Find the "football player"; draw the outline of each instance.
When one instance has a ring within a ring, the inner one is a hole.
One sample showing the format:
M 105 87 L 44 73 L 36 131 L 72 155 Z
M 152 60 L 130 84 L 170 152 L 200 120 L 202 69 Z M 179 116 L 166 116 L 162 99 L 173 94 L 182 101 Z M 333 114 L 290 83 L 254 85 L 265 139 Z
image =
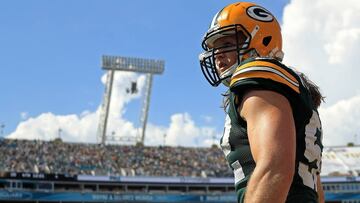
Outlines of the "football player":
M 228 163 L 234 173 L 235 185 L 238 202 L 259 203 L 297 202 L 301 203 L 324 202 L 320 178 L 322 146 L 322 128 L 317 109 L 323 100 L 322 96 L 317 85 L 313 83 L 304 75 L 283 64 L 282 37 L 279 23 L 269 11 L 258 5 L 246 2 L 239 2 L 228 5 L 215 15 L 208 30 L 205 34 L 202 43 L 203 52 L 199 56 L 202 72 L 209 83 L 213 86 L 217 86 L 221 83 L 230 88 L 225 95 L 224 105 L 226 112 L 225 127 L 220 143 Z

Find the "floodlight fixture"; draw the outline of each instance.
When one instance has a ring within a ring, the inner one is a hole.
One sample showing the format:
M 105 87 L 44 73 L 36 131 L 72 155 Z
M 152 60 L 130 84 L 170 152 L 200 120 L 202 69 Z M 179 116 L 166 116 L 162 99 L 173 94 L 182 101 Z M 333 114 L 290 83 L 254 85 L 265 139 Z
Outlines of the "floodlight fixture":
M 162 74 L 164 70 L 164 61 L 162 60 L 147 59 L 131 57 L 111 56 L 103 56 L 102 61 L 102 68 L 106 70 L 114 70 L 129 71 L 141 73 Z

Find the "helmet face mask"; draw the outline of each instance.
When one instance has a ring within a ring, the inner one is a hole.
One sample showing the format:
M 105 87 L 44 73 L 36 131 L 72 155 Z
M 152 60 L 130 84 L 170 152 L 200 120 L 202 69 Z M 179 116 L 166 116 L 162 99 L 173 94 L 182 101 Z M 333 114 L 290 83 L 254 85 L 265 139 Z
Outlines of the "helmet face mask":
M 249 48 L 249 44 L 251 37 L 249 33 L 244 29 L 242 25 L 230 25 L 207 33 L 203 40 L 202 47 L 205 51 L 199 55 L 199 58 L 202 71 L 205 77 L 212 86 L 217 86 L 223 81 L 230 78 L 233 73 L 229 70 L 232 68 L 236 68 L 236 66 L 240 64 L 242 56 L 250 51 Z M 229 64 L 230 66 L 229 68 L 221 73 L 217 70 L 216 65 L 215 59 L 217 55 L 223 54 L 229 52 L 236 52 L 237 56 L 237 62 L 234 64 Z M 214 42 L 218 39 L 222 38 L 227 36 L 234 37 L 236 42 L 235 44 L 228 45 L 214 46 Z
M 242 2 L 238 3 L 234 3 L 227 6 L 216 14 L 211 24 L 202 41 L 202 47 L 205 51 L 199 55 L 200 65 L 203 73 L 205 77 L 212 86 L 217 86 L 221 83 L 227 86 L 231 77 L 237 66 L 246 59 L 256 57 L 272 57 L 281 60 L 283 55 L 282 50 L 282 44 L 280 27 L 274 16 L 270 12 L 263 8 L 252 3 Z M 237 56 L 237 63 L 226 65 L 228 66 L 226 70 L 218 70 L 215 59 L 217 55 L 226 53 L 229 52 L 236 52 Z M 236 41 L 235 45 L 218 45 L 218 47 L 213 46 L 217 39 L 229 36 L 233 36 Z

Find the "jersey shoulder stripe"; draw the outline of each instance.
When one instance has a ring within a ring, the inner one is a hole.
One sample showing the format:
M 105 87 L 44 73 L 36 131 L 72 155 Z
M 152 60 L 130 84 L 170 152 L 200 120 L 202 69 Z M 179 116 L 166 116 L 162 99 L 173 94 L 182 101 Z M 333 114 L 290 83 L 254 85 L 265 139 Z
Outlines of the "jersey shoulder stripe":
M 289 87 L 296 92 L 300 93 L 299 85 L 299 81 L 289 72 L 290 69 L 284 65 L 276 62 L 272 60 L 264 59 L 256 59 L 256 60 L 245 63 L 241 65 L 237 68 L 232 76 L 231 80 L 230 87 L 237 83 L 247 79 L 254 79 L 258 78 L 269 79 L 274 81 L 285 85 Z

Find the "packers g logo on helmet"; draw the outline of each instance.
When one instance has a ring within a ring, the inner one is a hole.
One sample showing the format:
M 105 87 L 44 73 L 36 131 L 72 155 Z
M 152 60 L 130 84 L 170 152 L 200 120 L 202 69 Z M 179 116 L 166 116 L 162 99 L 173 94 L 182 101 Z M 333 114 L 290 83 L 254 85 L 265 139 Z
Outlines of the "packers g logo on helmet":
M 270 12 L 263 8 L 259 6 L 252 6 L 248 8 L 247 9 L 247 14 L 252 18 L 256 20 L 265 22 L 269 22 L 273 21 L 274 18 Z

